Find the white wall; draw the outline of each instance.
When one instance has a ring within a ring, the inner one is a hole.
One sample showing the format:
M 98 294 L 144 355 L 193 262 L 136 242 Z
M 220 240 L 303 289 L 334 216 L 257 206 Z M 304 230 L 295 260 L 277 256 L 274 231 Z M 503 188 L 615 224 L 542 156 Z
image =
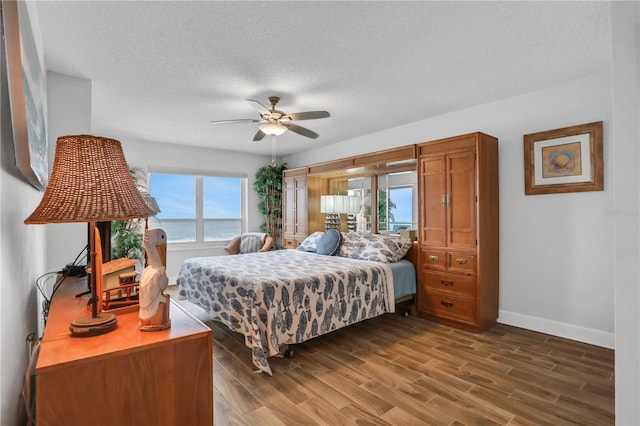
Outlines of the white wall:
M 615 373 L 616 395 L 616 423 L 620 425 L 640 425 L 640 406 L 638 402 L 640 391 L 640 271 L 640 176 L 639 168 L 640 158 L 640 82 L 640 2 L 614 2 L 612 6 L 613 120 L 612 138 L 615 142 L 613 152 L 614 206 L 615 294 L 615 326 L 616 332 Z
M 92 84 L 90 80 L 65 75 L 48 71 L 47 76 L 49 155 L 52 170 L 57 137 L 90 133 L 91 119 L 91 94 Z M 52 224 L 46 225 L 47 235 L 47 259 L 46 264 L 48 270 L 61 269 L 68 263 L 74 261 L 77 255 L 82 252 L 87 243 L 87 225 L 82 223 L 74 223 L 72 224 Z
M 338 146 L 329 146 L 283 158 L 292 167 L 378 150 L 478 131 L 484 132 L 499 138 L 500 208 L 500 322 L 584 341 L 611 348 L 614 344 L 613 231 L 613 218 L 608 213 L 613 209 L 613 193 L 611 189 L 611 101 L 610 74 L 606 73 L 581 80 L 512 98 L 459 111 L 343 142 Z M 524 196 L 523 151 L 523 135 L 552 129 L 604 120 L 605 192 Z
M 0 68 L 0 266 L 0 378 L 0 425 L 13 425 L 24 424 L 26 420 L 25 411 L 20 397 L 29 359 L 26 340 L 28 335 L 37 331 L 37 309 L 35 280 L 44 272 L 45 252 L 45 229 L 41 226 L 26 226 L 23 222 L 39 203 L 42 194 L 23 179 L 15 166 L 15 158 L 9 109 L 8 88 L 4 63 Z M 36 24 L 35 37 L 39 38 L 39 30 Z M 3 48 L 0 48 L 0 57 L 4 57 Z

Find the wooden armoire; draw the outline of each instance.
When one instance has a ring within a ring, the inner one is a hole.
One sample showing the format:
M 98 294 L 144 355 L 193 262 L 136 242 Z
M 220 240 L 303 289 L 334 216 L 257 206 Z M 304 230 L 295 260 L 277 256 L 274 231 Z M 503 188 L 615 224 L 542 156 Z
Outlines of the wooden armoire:
M 297 248 L 307 236 L 314 232 L 324 230 L 324 221 L 320 211 L 320 196 L 328 192 L 328 184 L 326 179 L 308 176 L 308 167 L 303 167 L 283 171 L 283 192 L 282 196 L 283 214 L 283 248 Z
M 497 138 L 481 133 L 474 133 L 418 144 L 419 237 L 421 269 L 418 273 L 417 309 L 418 315 L 424 318 L 478 332 L 486 329 L 495 324 L 498 314 L 499 254 L 498 143 Z

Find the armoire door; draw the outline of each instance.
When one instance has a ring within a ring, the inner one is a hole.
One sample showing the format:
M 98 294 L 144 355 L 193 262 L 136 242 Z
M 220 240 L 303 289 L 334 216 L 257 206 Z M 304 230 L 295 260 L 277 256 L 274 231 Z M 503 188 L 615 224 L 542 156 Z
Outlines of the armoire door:
M 283 181 L 283 190 L 282 199 L 284 208 L 283 211 L 283 235 L 291 235 L 295 234 L 296 214 L 296 201 L 295 178 L 285 178 Z
M 447 221 L 447 247 L 457 249 L 472 249 L 476 247 L 476 212 L 475 201 L 476 197 L 475 164 L 475 151 L 465 151 L 446 155 L 447 183 L 446 199 Z
M 303 238 L 307 236 L 307 215 L 308 211 L 307 206 L 307 186 L 306 177 L 295 177 L 295 228 L 294 232 L 295 236 Z
M 433 155 L 420 159 L 420 175 L 421 183 L 420 206 L 421 240 L 422 245 L 439 246 L 445 246 L 447 237 L 446 224 L 446 193 L 447 189 L 446 180 L 446 166 L 445 155 Z

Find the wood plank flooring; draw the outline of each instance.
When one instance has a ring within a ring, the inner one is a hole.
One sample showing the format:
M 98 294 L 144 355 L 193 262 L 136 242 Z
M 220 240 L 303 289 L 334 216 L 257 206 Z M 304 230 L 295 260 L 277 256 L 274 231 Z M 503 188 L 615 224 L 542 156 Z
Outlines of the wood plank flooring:
M 214 407 L 216 425 L 493 425 L 614 425 L 614 351 L 500 324 L 481 334 L 469 333 L 410 316 L 388 315 L 366 321 L 292 347 L 294 352 L 293 358 L 269 358 L 274 375 L 256 374 L 241 336 L 210 320 L 203 310 L 185 301 L 178 301 L 214 330 Z

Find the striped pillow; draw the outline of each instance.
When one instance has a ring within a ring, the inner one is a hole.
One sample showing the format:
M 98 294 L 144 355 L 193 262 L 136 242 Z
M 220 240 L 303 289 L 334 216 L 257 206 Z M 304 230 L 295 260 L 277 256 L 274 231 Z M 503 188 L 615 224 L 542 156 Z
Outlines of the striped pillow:
M 241 239 L 240 248 L 240 252 L 241 254 L 257 252 L 259 251 L 263 244 L 263 240 L 255 235 L 243 235 Z

